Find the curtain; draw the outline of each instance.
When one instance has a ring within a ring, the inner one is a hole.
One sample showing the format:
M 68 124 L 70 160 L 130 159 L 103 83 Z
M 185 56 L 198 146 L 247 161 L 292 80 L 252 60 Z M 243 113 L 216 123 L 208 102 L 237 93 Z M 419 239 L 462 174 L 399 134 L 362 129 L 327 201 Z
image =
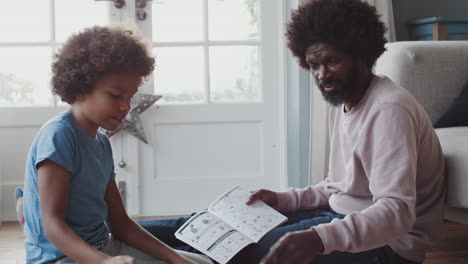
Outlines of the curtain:
M 385 23 L 388 29 L 388 30 L 385 35 L 386 38 L 388 42 L 392 42 L 396 41 L 395 29 L 394 18 L 393 13 L 392 0 L 362 0 L 373 6 L 375 6 L 378 12 L 381 16 L 381 20 Z

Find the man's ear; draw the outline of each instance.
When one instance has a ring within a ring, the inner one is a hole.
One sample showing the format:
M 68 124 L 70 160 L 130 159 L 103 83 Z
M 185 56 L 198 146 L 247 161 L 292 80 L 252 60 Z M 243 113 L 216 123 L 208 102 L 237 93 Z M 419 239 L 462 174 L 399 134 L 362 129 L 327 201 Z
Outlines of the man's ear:
M 368 73 L 366 72 L 372 71 L 372 67 L 369 67 L 368 62 L 365 58 L 361 57 L 357 57 L 356 60 L 357 66 L 359 70 L 359 72 Z
M 358 67 L 363 68 L 364 66 L 368 66 L 367 65 L 365 58 L 364 58 L 360 56 L 356 56 L 355 59 L 356 62 Z

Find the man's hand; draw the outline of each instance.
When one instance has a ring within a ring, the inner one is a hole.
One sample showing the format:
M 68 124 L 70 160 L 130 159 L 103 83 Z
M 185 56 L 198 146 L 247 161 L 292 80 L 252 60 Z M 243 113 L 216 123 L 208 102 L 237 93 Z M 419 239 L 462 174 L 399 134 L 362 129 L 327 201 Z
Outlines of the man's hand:
M 268 205 L 276 209 L 277 205 L 277 196 L 275 192 L 269 190 L 261 189 L 262 190 L 254 191 L 245 204 L 249 205 L 253 204 L 256 200 L 260 200 L 267 204 Z
M 109 258 L 102 262 L 102 264 L 136 264 L 136 262 L 133 257 L 127 256 L 117 256 Z
M 311 229 L 306 231 L 301 231 L 291 232 L 282 237 L 278 242 L 273 245 L 269 252 L 262 260 L 259 264 L 282 264 L 286 263 L 303 264 L 308 264 L 319 254 L 323 251 L 324 247 L 322 242 L 315 230 Z

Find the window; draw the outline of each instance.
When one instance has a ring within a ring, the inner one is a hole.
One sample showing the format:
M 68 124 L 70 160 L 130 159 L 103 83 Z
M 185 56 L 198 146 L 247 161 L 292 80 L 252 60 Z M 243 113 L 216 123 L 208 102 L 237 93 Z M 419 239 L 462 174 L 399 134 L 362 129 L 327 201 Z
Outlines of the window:
M 163 95 L 162 101 L 169 103 L 210 103 L 233 102 L 252 102 L 260 100 L 261 93 L 259 63 L 260 36 L 257 22 L 259 14 L 256 0 L 166 0 L 153 3 L 151 7 L 151 37 L 157 59 L 157 68 L 154 76 L 155 83 L 153 92 Z
M 164 95 L 162 102 L 175 103 L 191 103 L 257 101 L 261 98 L 261 86 L 259 64 L 260 35 L 257 22 L 259 14 L 257 0 L 166 0 L 151 3 L 151 15 L 148 19 L 151 23 L 151 37 L 158 64 L 154 84 L 154 92 Z M 90 0 L 70 1 L 48 0 L 50 1 L 5 1 L 0 11 L 0 58 L 0 106 L 54 106 L 59 102 L 50 94 L 50 68 L 53 51 L 71 34 L 91 25 L 105 25 L 110 23 L 109 5 L 104 2 Z M 23 8 L 26 3 L 29 8 Z
M 0 11 L 0 59 L 0 107 L 10 106 L 14 107 L 37 106 L 54 106 L 58 104 L 57 99 L 53 97 L 50 91 L 50 68 L 53 53 L 68 36 L 82 28 L 93 25 L 105 25 L 109 23 L 109 15 L 108 4 L 91 0 L 70 1 L 51 0 L 47 1 L 2 1 Z M 83 19 L 85 13 L 87 19 Z
M 97 0 L 63 1 L 57 0 L 29 1 L 4 1 L 0 10 L 0 105 L 2 109 L 0 116 L 0 126 L 9 126 L 11 120 L 29 116 L 35 116 L 13 124 L 38 124 L 45 121 L 58 111 L 62 111 L 66 105 L 51 94 L 50 84 L 52 55 L 69 36 L 83 28 L 95 25 L 106 25 L 114 22 L 129 21 L 136 24 L 151 43 L 156 57 L 156 69 L 153 77 L 140 92 L 164 95 L 158 104 L 169 105 L 193 105 L 245 103 L 259 103 L 274 97 L 266 95 L 264 90 L 279 85 L 278 65 L 280 30 L 282 24 L 277 19 L 278 10 L 281 6 L 280 2 L 263 0 L 160 0 L 156 1 L 134 0 L 126 0 L 123 8 L 117 9 L 111 1 Z M 145 19 L 136 14 L 140 11 L 144 11 Z M 139 3 L 144 3 L 146 7 L 138 8 Z M 41 116 L 42 111 L 47 115 Z

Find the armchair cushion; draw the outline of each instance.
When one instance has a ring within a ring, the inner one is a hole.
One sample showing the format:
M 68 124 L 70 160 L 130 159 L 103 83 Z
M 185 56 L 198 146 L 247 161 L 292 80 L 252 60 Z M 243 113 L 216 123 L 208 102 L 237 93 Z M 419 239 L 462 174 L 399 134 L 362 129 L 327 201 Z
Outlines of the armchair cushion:
M 425 109 L 434 124 L 449 108 L 467 81 L 468 63 L 468 41 L 404 41 L 400 42 L 386 43 L 387 51 L 377 60 L 375 68 L 375 73 L 385 75 L 410 92 Z
M 446 166 L 446 174 L 451 176 L 447 178 L 447 189 L 446 204 L 449 206 L 461 208 L 468 208 L 468 150 L 466 143 L 468 140 L 468 126 L 466 127 L 462 127 L 440 128 L 435 130 L 438 136 L 445 158 Z
M 466 83 L 460 94 L 456 98 L 452 104 L 447 112 L 443 114 L 443 116 L 434 124 L 434 128 L 456 127 L 461 126 L 468 126 L 468 83 Z

